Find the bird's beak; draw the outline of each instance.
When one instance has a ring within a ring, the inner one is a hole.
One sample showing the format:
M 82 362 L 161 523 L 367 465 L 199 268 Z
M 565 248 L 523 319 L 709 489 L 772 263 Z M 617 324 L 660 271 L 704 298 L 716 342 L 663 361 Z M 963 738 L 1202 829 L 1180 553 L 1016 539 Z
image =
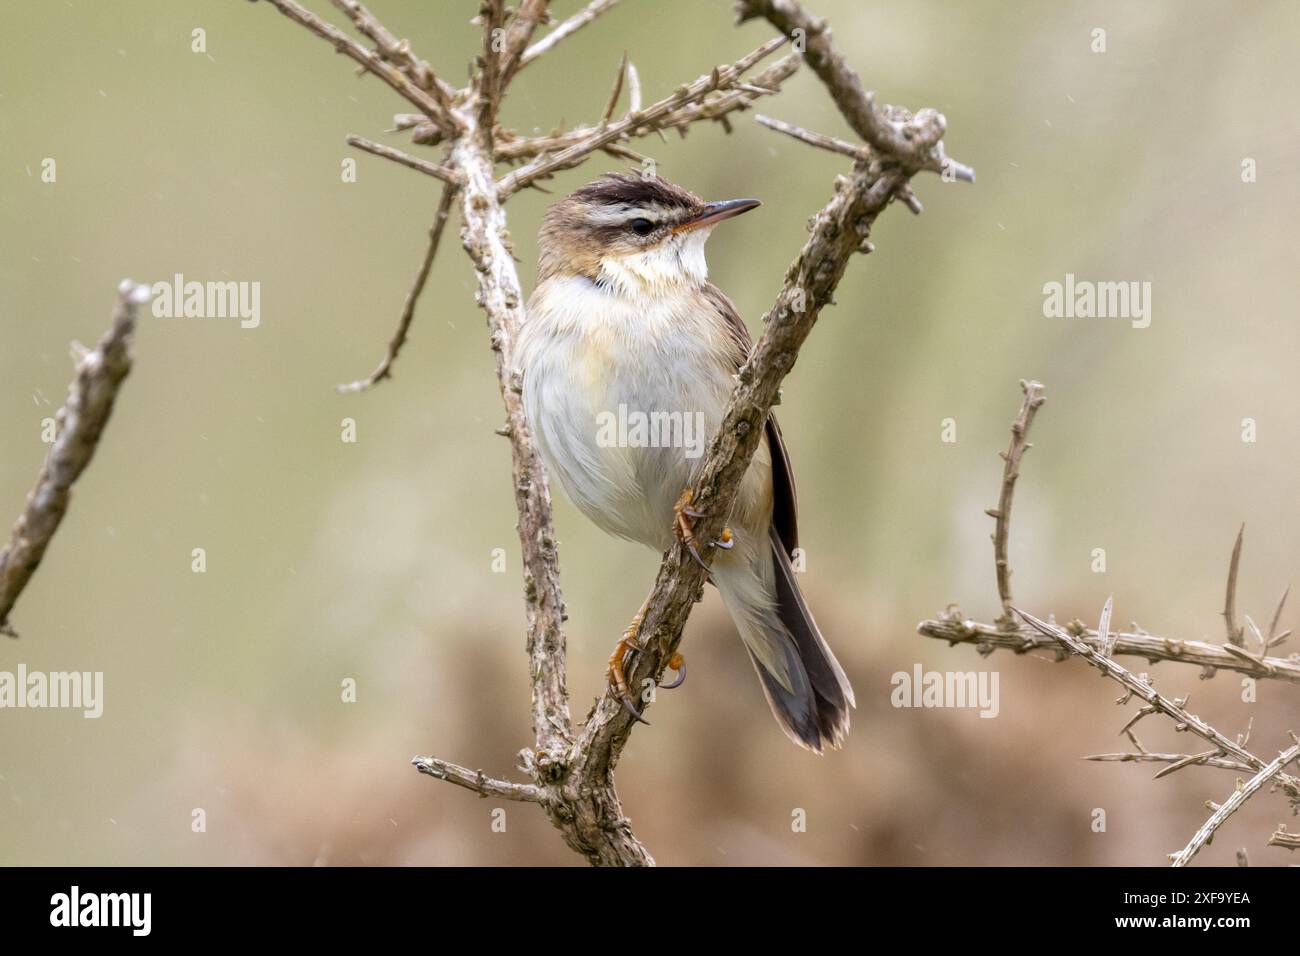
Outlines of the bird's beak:
M 677 233 L 709 226 L 751 210 L 761 205 L 760 200 L 749 198 L 712 202 L 705 204 L 697 215 L 677 225 L 673 231 Z

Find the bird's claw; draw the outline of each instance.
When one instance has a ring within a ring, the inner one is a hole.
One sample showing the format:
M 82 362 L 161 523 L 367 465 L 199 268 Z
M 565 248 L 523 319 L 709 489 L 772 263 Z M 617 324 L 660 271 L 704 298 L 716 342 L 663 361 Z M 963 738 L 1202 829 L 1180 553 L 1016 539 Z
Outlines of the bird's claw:
M 705 516 L 705 512 L 690 507 L 693 497 L 693 490 L 688 487 L 681 494 L 674 508 L 674 533 L 698 564 L 708 572 L 709 567 L 703 558 L 697 546 L 693 527 L 694 521 Z M 734 536 L 730 528 L 724 528 L 718 540 L 711 542 L 712 546 L 726 551 L 734 547 Z
M 643 718 L 641 714 L 635 708 L 629 695 L 620 695 L 620 701 L 623 707 L 635 721 L 650 726 L 649 722 Z
M 639 613 L 616 646 L 609 660 L 607 678 L 610 687 L 619 698 L 623 706 L 636 721 L 649 725 L 636 708 L 626 681 L 625 660 L 632 651 L 640 649 L 637 638 L 644 610 Z
M 661 689 L 674 689 L 680 686 L 686 678 L 686 672 L 683 655 L 679 652 L 674 652 L 667 665 L 670 670 L 676 671 L 678 675 L 676 679 L 670 683 L 662 684 L 659 685 Z

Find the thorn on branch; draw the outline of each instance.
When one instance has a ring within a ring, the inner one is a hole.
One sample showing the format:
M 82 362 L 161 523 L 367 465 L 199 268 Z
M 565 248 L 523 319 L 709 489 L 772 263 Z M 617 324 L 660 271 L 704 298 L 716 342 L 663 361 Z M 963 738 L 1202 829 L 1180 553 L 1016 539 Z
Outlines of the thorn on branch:
M 1238 573 L 1245 527 L 1243 522 L 1235 541 L 1231 556 L 1227 582 L 1223 615 L 1227 630 L 1227 639 L 1229 644 L 1239 646 L 1243 645 L 1243 629 L 1236 624 L 1236 600 Z
M 424 173 L 452 186 L 460 186 L 464 177 L 455 169 L 423 160 L 399 150 L 356 135 L 349 135 L 347 139 L 348 144 L 364 151 L 407 167 Z

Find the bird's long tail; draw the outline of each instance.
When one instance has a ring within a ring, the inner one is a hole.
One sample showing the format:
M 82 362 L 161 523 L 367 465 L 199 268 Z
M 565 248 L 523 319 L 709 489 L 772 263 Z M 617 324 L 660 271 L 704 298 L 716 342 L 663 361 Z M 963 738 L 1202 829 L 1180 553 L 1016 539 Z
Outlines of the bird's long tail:
M 796 743 L 819 754 L 826 747 L 838 748 L 849 730 L 850 710 L 855 704 L 852 688 L 817 626 L 798 587 L 790 560 L 774 528 L 765 542 L 738 534 L 734 550 L 713 565 L 713 576 L 751 657 L 774 715 L 785 733 Z

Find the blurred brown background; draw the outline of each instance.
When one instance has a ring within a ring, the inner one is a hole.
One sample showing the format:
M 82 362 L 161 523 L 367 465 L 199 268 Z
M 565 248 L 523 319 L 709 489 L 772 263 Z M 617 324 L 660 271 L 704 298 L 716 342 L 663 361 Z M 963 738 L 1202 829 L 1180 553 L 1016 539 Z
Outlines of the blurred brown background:
M 782 420 L 799 479 L 809 599 L 858 692 L 848 749 L 818 759 L 792 747 L 777 729 L 715 593 L 695 612 L 686 637 L 691 676 L 633 736 L 617 781 L 638 833 L 662 864 L 1161 864 L 1232 789 L 1231 773 L 1198 768 L 1152 783 L 1153 767 L 1082 762 L 1083 754 L 1123 748 L 1117 689 L 1080 664 L 977 653 L 918 637 L 914 626 L 952 601 L 984 621 L 996 614 L 988 517 L 1022 376 L 1049 387 L 1019 491 L 1012 537 L 1016 598 L 1039 612 L 1092 620 L 1112 593 L 1118 620 L 1177 637 L 1220 639 L 1223 582 L 1233 534 L 1247 521 L 1240 607 L 1262 623 L 1300 567 L 1295 301 L 1300 7 L 1287 3 L 888 3 L 811 0 L 879 100 L 944 111 L 949 152 L 979 170 L 974 187 L 917 179 L 924 216 L 891 209 L 875 230 L 876 254 L 857 259 L 785 386 Z M 138 334 L 137 365 L 62 530 L 13 617 L 24 638 L 0 643 L 0 669 L 105 671 L 105 715 L 95 722 L 68 711 L 0 711 L 0 861 L 8 864 L 579 863 L 535 807 L 508 804 L 506 833 L 490 829 L 494 804 L 417 775 L 406 760 L 424 752 L 506 776 L 529 735 L 517 544 L 500 405 L 469 264 L 450 234 L 394 380 L 368 394 L 339 397 L 331 386 L 367 374 L 383 352 L 419 257 L 438 186 L 420 175 L 347 150 L 346 133 L 382 137 L 403 102 L 264 4 L 72 0 L 14 8 L 0 37 L 0 521 L 16 516 L 44 455 L 39 423 L 64 400 L 69 340 L 99 337 L 120 278 L 260 281 L 263 321 L 146 319 Z M 668 176 L 711 198 L 758 195 L 765 206 L 713 238 L 712 273 L 755 327 L 843 161 L 758 128 L 746 114 L 729 138 L 718 127 L 641 143 Z M 729 3 L 628 1 L 523 74 L 504 119 L 527 130 L 596 120 L 624 49 L 639 68 L 648 102 L 767 38 L 766 24 L 734 28 Z M 575 714 L 599 691 L 605 657 L 651 581 L 658 555 L 606 537 L 557 501 Z M 1150 667 L 1158 685 L 1231 734 L 1254 718 L 1253 748 L 1271 757 L 1299 727 L 1296 686 L 1265 682 L 1251 705 L 1232 674 L 1201 684 L 1193 668 Z M 471 1 L 373 0 L 373 10 L 456 83 L 478 41 Z M 891 708 L 889 676 L 919 662 L 931 670 L 998 670 L 1001 714 Z M 1070 272 L 1089 280 L 1153 282 L 1153 323 L 1042 317 L 1042 286 Z M 1245 845 L 1258 865 L 1290 861 L 1263 841 L 1289 810 L 1278 794 L 1258 796 L 1197 860 L 1225 864 Z M 762 112 L 832 134 L 847 131 L 806 68 Z M 537 224 L 549 198 L 532 191 L 509 205 L 524 280 L 531 288 Z M 561 194 L 616 164 L 601 156 L 548 185 Z M 1196 748 L 1153 720 L 1139 732 L 1149 747 Z M 358 156 L 359 182 L 340 182 L 340 162 Z M 192 29 L 206 30 L 208 55 L 191 53 Z M 340 702 L 340 681 L 358 681 L 358 702 Z M 357 419 L 357 443 L 340 441 L 342 418 Z M 194 547 L 207 549 L 207 573 L 190 572 Z M 1258 161 L 1258 183 L 1240 181 L 1245 157 Z M 1091 52 L 1093 27 L 1107 30 L 1107 53 Z M 1244 417 L 1258 421 L 1258 442 L 1241 442 Z M 207 833 L 190 832 L 193 808 L 207 811 Z M 1107 810 L 1107 832 L 1090 831 L 1093 808 Z M 940 442 L 941 420 L 953 417 L 958 441 Z M 508 552 L 507 574 L 490 571 L 496 547 Z M 1089 569 L 1096 547 L 1107 549 L 1107 573 Z M 57 160 L 57 183 L 40 180 L 45 157 Z M 793 809 L 807 811 L 807 833 L 791 832 Z

